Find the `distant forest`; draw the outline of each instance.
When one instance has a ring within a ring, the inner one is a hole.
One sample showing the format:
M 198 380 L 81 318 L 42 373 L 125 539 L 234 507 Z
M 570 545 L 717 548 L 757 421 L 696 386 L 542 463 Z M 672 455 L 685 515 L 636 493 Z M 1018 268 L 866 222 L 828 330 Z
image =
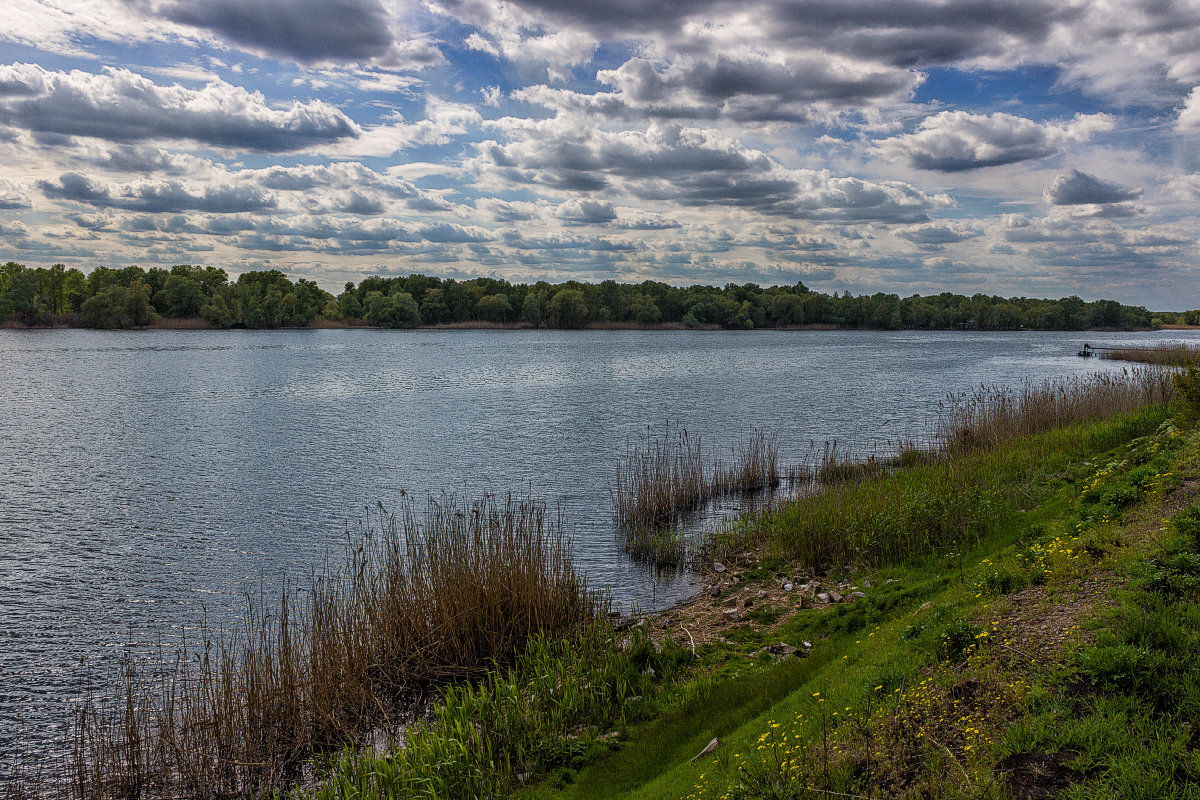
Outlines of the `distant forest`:
M 11 325 L 68 325 L 101 328 L 128 328 L 175 320 L 191 326 L 266 328 L 323 325 L 360 325 L 395 328 L 475 323 L 568 329 L 595 326 L 671 326 L 740 329 L 815 326 L 861 329 L 1083 330 L 1093 328 L 1136 329 L 1171 324 L 1200 324 L 1200 311 L 1154 313 L 1110 300 L 1087 302 L 1075 296 L 1055 300 L 944 293 L 930 296 L 822 294 L 803 285 L 763 287 L 753 284 L 677 287 L 652 281 L 629 285 L 613 281 L 518 284 L 484 277 L 461 281 L 420 275 L 393 278 L 369 277 L 334 296 L 304 278 L 294 282 L 278 270 L 246 272 L 233 281 L 220 268 L 180 265 L 169 268 L 98 267 L 87 274 L 60 264 L 35 270 L 10 261 L 0 268 L 0 318 Z

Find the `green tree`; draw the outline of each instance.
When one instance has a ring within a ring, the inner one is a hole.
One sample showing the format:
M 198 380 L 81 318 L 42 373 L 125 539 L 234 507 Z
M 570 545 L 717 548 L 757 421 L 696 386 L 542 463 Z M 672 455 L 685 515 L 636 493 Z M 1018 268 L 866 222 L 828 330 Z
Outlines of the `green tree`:
M 544 294 L 539 291 L 531 291 L 526 296 L 522 308 L 520 320 L 521 327 L 534 328 L 540 327 L 542 323 L 542 312 L 541 307 L 544 300 Z
M 81 309 L 86 324 L 91 327 L 100 328 L 117 328 L 126 327 L 124 310 L 126 298 L 126 288 L 114 284 L 103 288 L 85 301 Z
M 490 294 L 480 298 L 475 307 L 475 313 L 478 319 L 494 322 L 507 322 L 514 311 L 507 295 L 503 294 Z
M 123 309 L 128 325 L 143 326 L 153 321 L 157 316 L 151 303 L 151 289 L 144 281 L 137 279 L 132 282 L 126 290 Z
M 642 325 L 651 325 L 657 323 L 661 318 L 661 312 L 653 298 L 640 290 L 632 294 L 630 305 L 630 313 L 634 321 Z
M 545 316 L 547 324 L 554 328 L 575 329 L 584 327 L 588 319 L 588 308 L 582 292 L 578 289 L 568 288 L 557 291 L 547 305 Z
M 169 274 L 165 280 L 163 286 L 153 297 L 153 304 L 158 313 L 166 317 L 175 318 L 190 318 L 198 316 L 205 301 L 204 293 L 200 282 L 190 275 L 182 274 Z

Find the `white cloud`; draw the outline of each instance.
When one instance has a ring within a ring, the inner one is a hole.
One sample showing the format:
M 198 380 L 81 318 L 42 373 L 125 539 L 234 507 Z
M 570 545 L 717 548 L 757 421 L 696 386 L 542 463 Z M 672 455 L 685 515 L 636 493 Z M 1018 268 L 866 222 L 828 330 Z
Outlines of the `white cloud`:
M 240 151 L 281 152 L 297 150 L 312 144 L 359 136 L 360 128 L 337 108 L 318 100 L 302 103 L 294 100 L 288 109 L 272 108 L 262 94 L 222 82 L 213 82 L 196 91 L 176 84 L 164 87 L 126 69 L 105 68 L 101 73 L 47 71 L 36 64 L 0 65 L 0 111 L 9 124 L 37 133 L 97 138 L 120 142 L 161 139 L 195 142 Z
M 1059 124 L 1044 124 L 1002 112 L 983 115 L 960 111 L 944 111 L 923 120 L 915 132 L 881 140 L 876 145 L 884 158 L 905 159 L 914 168 L 945 172 L 954 172 L 1003 165 L 1044 158 L 1058 153 L 1069 143 L 1087 140 L 1094 132 L 1109 130 L 1113 127 L 1113 120 L 1106 114 L 1078 115 L 1070 122 Z

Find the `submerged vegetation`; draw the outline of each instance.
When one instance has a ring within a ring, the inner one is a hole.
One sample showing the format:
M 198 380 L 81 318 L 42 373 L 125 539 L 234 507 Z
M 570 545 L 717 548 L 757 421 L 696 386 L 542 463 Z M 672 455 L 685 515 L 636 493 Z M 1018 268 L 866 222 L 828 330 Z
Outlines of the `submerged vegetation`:
M 232 280 L 222 268 L 184 265 L 151 269 L 95 267 L 88 273 L 60 264 L 35 270 L 10 261 L 0 267 L 0 321 L 25 325 L 67 324 L 103 328 L 128 328 L 155 324 L 178 327 L 271 328 L 285 326 L 362 325 L 387 328 L 478 325 L 568 329 L 590 327 L 781 328 L 807 326 L 858 329 L 1084 330 L 1149 328 L 1163 323 L 1163 316 L 1110 300 L 1087 302 L 1075 296 L 1055 300 L 944 293 L 928 296 L 825 294 L 803 285 L 762 287 L 754 284 L 676 287 L 652 280 L 628 285 L 614 281 L 519 284 L 485 277 L 462 281 L 415 274 L 404 277 L 368 277 L 356 285 L 349 282 L 336 297 L 305 278 L 293 282 L 278 270 L 249 271 Z

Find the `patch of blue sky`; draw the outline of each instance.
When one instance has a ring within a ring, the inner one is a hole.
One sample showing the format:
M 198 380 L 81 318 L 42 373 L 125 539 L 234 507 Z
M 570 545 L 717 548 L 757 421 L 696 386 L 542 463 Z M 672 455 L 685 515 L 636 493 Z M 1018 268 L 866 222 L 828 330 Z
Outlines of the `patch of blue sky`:
M 924 70 L 926 78 L 918 87 L 913 98 L 914 103 L 938 105 L 953 110 L 961 110 L 977 113 L 1005 112 L 1039 121 L 1046 121 L 1072 117 L 1077 113 L 1091 114 L 1107 111 L 1107 107 L 1096 98 L 1087 95 L 1077 89 L 1063 85 L 1059 66 L 1031 65 L 1000 71 L 967 71 L 952 67 L 941 67 Z
M 959 189 L 954 192 L 956 207 L 938 211 L 934 218 L 939 219 L 956 219 L 975 220 L 1015 213 L 1034 214 L 1039 210 L 1039 204 L 1015 200 L 988 193 Z

